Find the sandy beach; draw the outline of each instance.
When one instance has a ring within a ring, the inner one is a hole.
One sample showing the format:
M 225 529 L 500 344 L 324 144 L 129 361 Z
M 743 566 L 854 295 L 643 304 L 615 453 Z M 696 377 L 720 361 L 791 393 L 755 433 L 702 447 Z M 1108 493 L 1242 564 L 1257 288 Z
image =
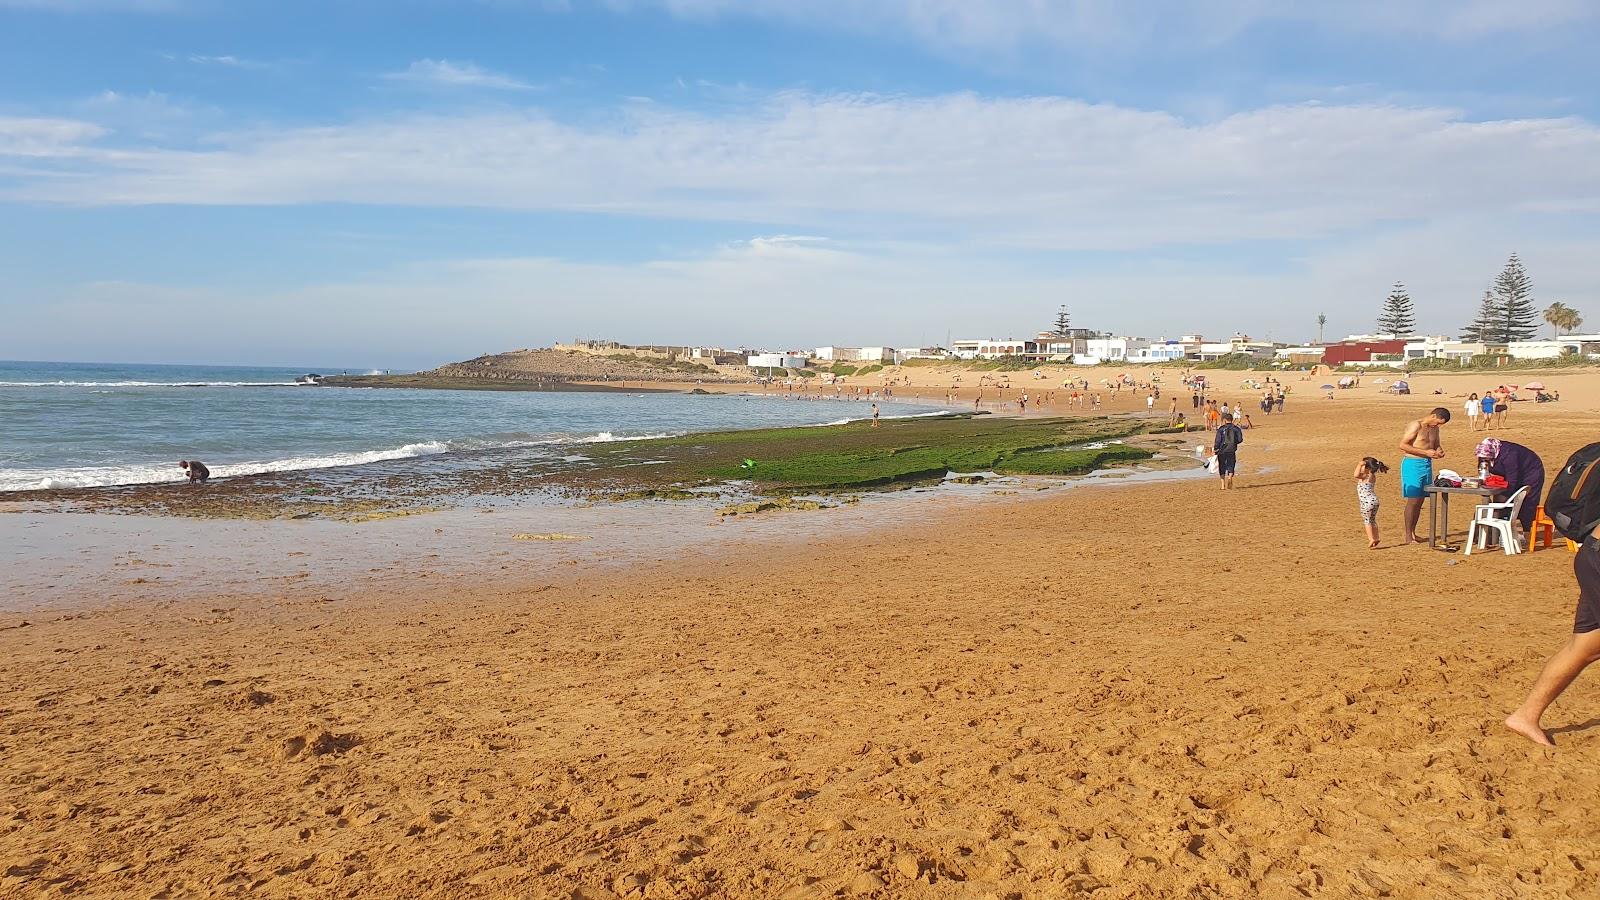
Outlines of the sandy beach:
M 1367 551 L 1350 471 L 1364 454 L 1396 464 L 1403 426 L 1437 404 L 1459 414 L 1465 392 L 1534 376 L 1521 374 L 1418 375 L 1410 397 L 1384 396 L 1372 379 L 1331 399 L 1295 374 L 1285 416 L 1257 417 L 1241 452 L 1239 489 L 1226 494 L 1206 478 L 1013 496 L 982 504 L 928 504 L 918 519 L 831 531 L 827 511 L 776 513 L 800 539 L 735 541 L 687 556 L 568 564 L 530 552 L 510 565 L 463 574 L 419 545 L 404 576 L 353 567 L 341 590 L 287 581 L 164 594 L 83 596 L 59 609 L 0 615 L 0 896 L 521 897 L 1522 897 L 1595 896 L 1592 811 L 1600 789 L 1600 676 L 1581 678 L 1548 715 L 1559 749 L 1542 750 L 1500 726 L 1571 626 L 1575 587 L 1564 546 L 1512 558 L 1398 546 L 1401 503 L 1394 475 L 1379 480 L 1384 549 Z M 1552 471 L 1595 434 L 1600 374 L 1539 373 L 1564 398 L 1560 404 L 1515 403 L 1500 436 L 1533 447 Z M 907 367 L 897 393 L 943 398 L 951 372 Z M 1461 416 L 1444 428 L 1445 466 L 1469 467 L 1474 435 Z M 1060 388 L 1062 371 L 1012 372 L 1007 395 Z M 1218 399 L 1251 401 L 1240 372 L 1212 372 Z M 1106 395 L 1107 412 L 1138 411 L 1144 395 Z M 978 375 L 967 373 L 957 400 L 970 405 Z M 1093 381 L 1121 370 L 1082 370 Z

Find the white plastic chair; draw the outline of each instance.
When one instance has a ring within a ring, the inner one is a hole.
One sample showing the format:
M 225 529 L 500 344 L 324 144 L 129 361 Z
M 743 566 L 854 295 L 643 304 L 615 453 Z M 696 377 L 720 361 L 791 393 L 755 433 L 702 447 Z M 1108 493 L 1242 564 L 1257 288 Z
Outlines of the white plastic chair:
M 1514 528 L 1521 507 L 1528 491 L 1528 486 L 1517 489 L 1508 502 L 1480 504 L 1475 509 L 1467 537 L 1465 555 L 1471 555 L 1475 540 L 1478 549 L 1485 549 L 1491 532 L 1496 532 L 1506 555 L 1512 555 L 1523 552 Z

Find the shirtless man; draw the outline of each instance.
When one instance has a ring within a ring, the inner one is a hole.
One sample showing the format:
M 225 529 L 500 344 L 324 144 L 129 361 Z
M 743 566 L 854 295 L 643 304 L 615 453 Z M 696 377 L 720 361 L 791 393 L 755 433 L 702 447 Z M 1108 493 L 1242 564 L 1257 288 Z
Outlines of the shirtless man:
M 204 483 L 209 479 L 210 475 L 209 469 L 202 463 L 198 461 L 182 460 L 179 464 L 187 473 L 190 484 Z
M 1445 455 L 1440 442 L 1439 426 L 1449 422 L 1451 417 L 1450 411 L 1441 406 L 1408 426 L 1398 447 L 1404 455 L 1401 466 L 1400 479 L 1404 501 L 1403 526 L 1404 541 L 1409 543 L 1426 541 L 1415 534 L 1426 495 L 1424 488 L 1433 482 L 1433 460 L 1440 459 Z

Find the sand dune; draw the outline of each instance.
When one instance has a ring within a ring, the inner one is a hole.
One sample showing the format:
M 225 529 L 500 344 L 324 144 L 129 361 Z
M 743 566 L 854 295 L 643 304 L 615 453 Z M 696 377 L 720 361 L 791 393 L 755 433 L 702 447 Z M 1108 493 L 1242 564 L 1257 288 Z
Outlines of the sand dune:
M 1210 481 L 1136 485 L 930 512 L 927 523 L 781 550 L 757 547 L 620 574 L 512 572 L 492 587 L 374 577 L 328 603 L 325 593 L 186 598 L 151 607 L 87 597 L 82 613 L 0 617 L 0 896 L 529 897 L 1520 897 L 1595 896 L 1593 812 L 1600 789 L 1600 672 L 1580 681 L 1550 713 L 1560 749 L 1546 752 L 1499 728 L 1570 626 L 1574 589 L 1566 550 L 1466 558 L 1413 547 L 1366 551 L 1349 472 L 1362 454 L 1390 460 L 1405 420 L 1488 379 L 1420 378 L 1413 397 L 1295 395 L 1286 416 L 1259 419 L 1241 454 L 1240 490 L 1224 495 Z M 1529 444 L 1553 467 L 1595 434 L 1600 376 L 1543 376 L 1568 398 L 1559 405 L 1517 404 L 1504 436 Z M 1399 491 L 1392 477 L 1380 483 L 1386 544 L 1398 538 Z M 1458 423 L 1446 428 L 1447 464 L 1464 460 L 1474 437 Z

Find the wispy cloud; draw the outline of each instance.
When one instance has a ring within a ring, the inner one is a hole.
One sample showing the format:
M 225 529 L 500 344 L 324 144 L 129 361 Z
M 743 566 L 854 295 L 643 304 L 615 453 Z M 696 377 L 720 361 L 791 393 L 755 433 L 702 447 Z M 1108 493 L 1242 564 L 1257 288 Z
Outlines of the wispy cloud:
M 232 55 L 212 55 L 192 54 L 185 57 L 188 62 L 199 65 L 209 65 L 233 68 L 254 69 L 267 67 L 269 64 Z
M 682 219 L 784 223 L 789 227 L 915 235 L 937 232 L 979 242 L 1034 248 L 1092 250 L 1334 237 L 1359 229 L 1469 215 L 1600 214 L 1600 128 L 1581 118 L 1539 118 L 1476 122 L 1445 108 L 1369 105 L 1283 105 L 1193 123 L 1171 114 L 1055 97 L 993 98 L 964 94 L 919 98 L 783 92 L 717 115 L 661 104 L 625 104 L 571 123 L 534 108 L 495 114 L 405 116 L 213 136 L 201 149 L 153 144 L 109 148 L 89 121 L 42 148 L 74 159 L 73 177 L 14 182 L 0 199 L 94 205 L 139 204 L 264 205 L 341 203 L 581 211 Z
M 153 13 L 171 12 L 181 8 L 180 0 L 0 0 L 0 9 L 18 9 L 28 11 L 63 13 L 98 12 L 120 12 Z
M 0 157 L 43 157 L 79 156 L 86 150 L 85 145 L 106 135 L 106 129 L 96 124 L 68 119 L 11 117 L 0 116 Z
M 1537 31 L 1600 18 L 1600 5 L 1590 0 L 1394 0 L 1343 0 L 1337 3 L 1264 2 L 1260 0 L 988 0 L 636 0 L 600 0 L 611 9 L 657 8 L 684 19 L 755 18 L 829 29 L 846 29 L 913 39 L 952 49 L 990 50 L 1032 45 L 1063 47 L 1139 44 L 1171 38 L 1188 45 L 1220 43 L 1258 24 L 1290 23 L 1355 33 L 1392 32 L 1453 39 L 1471 39 L 1496 34 Z
M 389 73 L 383 77 L 393 80 L 453 88 L 483 88 L 501 90 L 521 91 L 536 90 L 537 86 L 505 74 L 490 71 L 470 62 L 455 62 L 445 59 L 424 59 L 414 62 L 405 70 Z

